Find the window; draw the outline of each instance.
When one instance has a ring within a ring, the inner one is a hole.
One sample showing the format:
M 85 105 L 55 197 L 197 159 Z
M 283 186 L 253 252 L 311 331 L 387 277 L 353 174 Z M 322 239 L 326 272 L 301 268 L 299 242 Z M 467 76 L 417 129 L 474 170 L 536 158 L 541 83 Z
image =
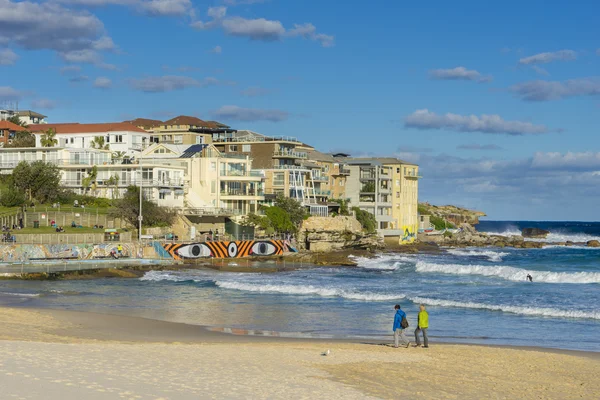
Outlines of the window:
M 145 168 L 143 168 L 142 171 L 142 179 L 145 180 L 153 180 L 153 169 Z
M 123 143 L 123 136 L 121 135 L 114 135 L 114 143 Z
M 74 142 L 74 138 L 70 138 L 70 143 L 73 144 Z
M 400 193 L 398 190 L 396 193 L 396 198 L 400 198 Z
M 183 136 L 181 135 L 175 135 L 174 138 L 174 143 L 177 144 L 182 144 L 183 142 Z
M 339 184 L 340 186 L 344 186 L 345 182 L 344 179 L 340 179 L 340 183 Z
M 242 152 L 250 152 L 251 150 L 251 145 L 242 145 Z
M 397 169 L 396 167 L 396 172 L 399 173 L 400 173 L 401 169 L 399 166 Z
M 237 152 L 238 150 L 238 145 L 229 145 L 229 152 Z
M 204 137 L 199 135 L 197 136 L 196 136 L 195 140 L 196 144 L 203 144 L 204 142 Z
M 214 194 L 216 193 L 216 181 L 214 180 L 212 181 L 211 182 L 211 193 Z
M 276 186 L 283 186 L 285 183 L 285 177 L 283 172 L 275 172 L 273 175 L 273 185 Z
M 110 143 L 110 136 L 108 135 L 105 137 L 105 141 L 107 144 Z
M 166 194 L 162 192 L 160 192 L 159 195 L 159 199 L 164 200 L 166 198 Z

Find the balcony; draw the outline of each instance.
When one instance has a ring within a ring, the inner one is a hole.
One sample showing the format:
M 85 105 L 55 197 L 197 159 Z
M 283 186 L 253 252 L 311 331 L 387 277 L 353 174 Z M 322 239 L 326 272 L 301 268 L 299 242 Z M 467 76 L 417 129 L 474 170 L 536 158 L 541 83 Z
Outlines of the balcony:
M 282 165 L 276 165 L 275 164 L 274 169 L 291 170 L 303 170 L 308 172 L 308 169 L 305 167 L 297 165 L 292 165 L 284 164 Z
M 246 191 L 242 189 L 230 189 L 226 190 L 221 190 L 220 193 L 223 196 L 248 196 L 252 197 L 259 196 L 264 196 L 264 191 L 262 190 L 256 190 L 250 189 Z
M 404 175 L 405 178 L 412 179 L 418 179 L 422 178 L 422 176 L 415 172 L 405 172 Z
M 340 175 L 350 175 L 351 172 L 350 169 L 341 168 L 340 167 L 338 175 L 339 174 Z
M 314 176 L 312 177 L 313 181 L 324 182 L 329 182 L 329 177 L 325 176 Z
M 360 174 L 360 178 L 358 178 L 362 181 L 367 180 L 375 180 L 376 178 L 375 174 L 366 174 L 362 173 L 364 174 Z
M 184 184 L 183 179 L 166 179 L 162 180 L 144 179 L 142 181 L 133 179 L 129 180 L 123 180 L 119 179 L 119 181 L 109 182 L 110 178 L 102 179 L 104 178 L 99 178 L 91 184 L 95 184 L 97 189 L 98 188 L 125 187 L 130 186 L 140 186 L 140 182 L 143 187 L 162 188 L 183 188 Z M 83 187 L 83 179 L 62 179 L 60 182 L 62 186 L 73 187 Z
M 273 155 L 273 158 L 281 158 L 302 159 L 306 159 L 307 157 L 307 153 L 302 152 L 286 151 L 275 151 Z
M 331 196 L 331 191 L 327 190 L 314 190 L 315 196 L 322 197 L 327 197 Z

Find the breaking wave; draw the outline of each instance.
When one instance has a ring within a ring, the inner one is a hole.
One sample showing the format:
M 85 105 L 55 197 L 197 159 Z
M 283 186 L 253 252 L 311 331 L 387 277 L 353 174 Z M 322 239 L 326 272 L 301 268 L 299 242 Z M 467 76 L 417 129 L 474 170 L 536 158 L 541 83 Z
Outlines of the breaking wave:
M 279 284 L 258 284 L 237 282 L 221 281 L 216 281 L 216 286 L 226 289 L 265 293 L 272 293 L 296 295 L 316 295 L 324 297 L 339 297 L 352 300 L 377 301 L 388 301 L 406 298 L 406 295 L 387 295 L 372 293 L 364 293 L 349 291 L 337 288 L 328 288 L 312 286 L 313 285 L 302 286 Z
M 565 272 L 553 272 L 528 270 L 506 266 L 492 266 L 470 265 L 448 264 L 438 264 L 419 261 L 416 265 L 416 271 L 424 273 L 438 272 L 439 273 L 459 275 L 477 275 L 497 277 L 512 281 L 526 281 L 527 274 L 531 274 L 535 282 L 581 284 L 600 283 L 600 273 L 594 272 L 575 272 L 571 273 Z
M 600 319 L 600 311 L 595 311 L 562 310 L 553 308 L 524 307 L 504 305 L 493 305 L 471 302 L 462 302 L 447 300 L 432 299 L 428 298 L 415 297 L 409 299 L 416 303 L 421 303 L 434 306 L 479 309 L 484 309 L 494 311 L 499 311 L 523 315 L 568 318 Z
M 414 263 L 415 259 L 408 256 L 390 255 L 383 255 L 372 258 L 353 256 L 353 260 L 356 262 L 358 267 L 367 269 L 384 270 L 393 271 L 408 263 Z
M 502 257 L 509 255 L 509 253 L 505 252 L 498 252 L 490 250 L 468 250 L 454 249 L 450 249 L 446 251 L 450 254 L 458 256 L 469 256 L 474 257 L 487 258 L 492 261 L 497 262 L 502 261 Z

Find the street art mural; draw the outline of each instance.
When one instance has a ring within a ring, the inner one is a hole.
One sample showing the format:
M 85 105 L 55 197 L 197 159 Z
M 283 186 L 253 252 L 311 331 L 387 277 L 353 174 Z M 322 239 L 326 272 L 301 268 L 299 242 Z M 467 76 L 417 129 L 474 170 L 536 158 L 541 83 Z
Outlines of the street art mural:
M 60 244 L 48 245 L 24 244 L 10 244 L 0 245 L 0 261 L 5 262 L 20 262 L 32 260 L 65 259 L 88 259 L 109 258 L 112 250 L 117 251 L 118 243 L 111 243 L 71 245 Z M 138 248 L 137 244 L 131 243 L 121 243 L 122 249 L 121 257 L 135 257 L 138 253 Z
M 206 257 L 219 258 L 238 258 L 250 256 L 262 256 L 281 255 L 285 252 L 291 251 L 294 252 L 297 250 L 290 246 L 289 242 L 284 240 L 266 240 L 264 241 L 230 241 L 210 242 L 187 244 L 164 244 L 164 249 L 175 259 L 193 259 Z
M 417 238 L 416 231 L 417 233 L 417 231 L 414 226 L 404 226 L 403 228 L 404 233 L 401 237 L 400 239 L 400 243 L 403 244 L 413 243 Z

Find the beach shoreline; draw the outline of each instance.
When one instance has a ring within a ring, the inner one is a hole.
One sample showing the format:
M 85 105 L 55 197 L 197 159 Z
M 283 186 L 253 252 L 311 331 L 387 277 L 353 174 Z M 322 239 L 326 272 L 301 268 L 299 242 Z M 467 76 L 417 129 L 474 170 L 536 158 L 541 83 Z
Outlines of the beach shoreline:
M 364 341 L 235 335 L 211 331 L 205 327 L 133 317 L 63 310 L 0 307 L 0 348 L 4 357 L 0 366 L 0 382 L 8 395 L 37 399 L 76 399 L 84 397 L 92 399 L 173 399 L 250 397 L 257 398 L 396 398 L 400 396 L 415 398 L 598 398 L 600 386 L 596 378 L 600 372 L 600 353 L 550 349 L 432 343 L 430 348 L 393 349 L 389 344 L 369 343 Z M 321 354 L 328 348 L 332 352 L 328 357 Z

